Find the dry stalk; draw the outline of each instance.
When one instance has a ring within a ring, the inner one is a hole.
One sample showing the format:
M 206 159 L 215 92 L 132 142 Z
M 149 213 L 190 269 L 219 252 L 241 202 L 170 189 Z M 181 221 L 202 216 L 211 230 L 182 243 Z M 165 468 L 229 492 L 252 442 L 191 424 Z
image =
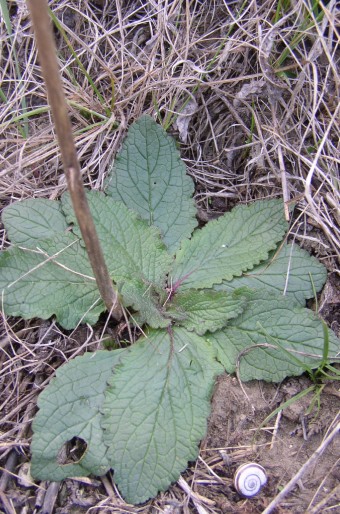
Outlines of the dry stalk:
M 64 166 L 65 175 L 73 206 L 101 296 L 107 308 L 116 320 L 120 320 L 122 316 L 122 311 L 117 294 L 114 288 L 108 271 L 87 200 L 81 175 L 80 166 L 73 137 L 71 124 L 68 114 L 68 109 L 64 94 L 56 56 L 56 52 L 46 0 L 29 0 L 28 3 L 31 15 L 42 71 L 46 86 L 51 107 Z

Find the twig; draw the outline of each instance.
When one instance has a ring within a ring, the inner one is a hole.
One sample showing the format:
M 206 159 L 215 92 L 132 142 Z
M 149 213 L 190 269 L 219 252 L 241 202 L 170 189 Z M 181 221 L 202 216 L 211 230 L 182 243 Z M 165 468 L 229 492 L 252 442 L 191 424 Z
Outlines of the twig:
M 326 495 L 323 500 L 321 500 L 316 506 L 315 504 L 313 508 L 308 508 L 308 514 L 317 514 L 320 512 L 325 512 L 323 509 L 332 498 L 336 498 L 340 493 L 340 484 L 338 484 L 335 488 L 331 490 L 331 492 Z
M 48 487 L 46 491 L 45 496 L 41 510 L 41 514 L 52 514 L 54 507 L 59 491 L 60 486 L 60 482 L 51 482 Z
M 194 504 L 199 514 L 207 514 L 207 510 L 203 507 L 202 503 L 206 504 L 206 505 L 211 507 L 215 505 L 214 501 L 204 497 L 193 491 L 188 484 L 183 478 L 181 475 L 177 483 L 183 491 L 187 494 Z
M 289 207 L 290 198 L 288 185 L 287 180 L 285 165 L 282 148 L 280 144 L 279 144 L 277 149 L 278 153 L 278 157 L 281 177 L 282 192 L 283 194 L 284 208 L 285 218 L 288 223 L 290 220 L 289 209 L 288 205 Z
M 4 510 L 6 514 L 16 514 L 16 512 L 12 504 L 7 498 L 7 497 L 4 492 L 0 491 L 0 499 L 3 506 Z
M 46 0 L 28 0 L 28 4 L 34 29 L 39 58 L 57 133 L 58 140 L 61 151 L 67 183 L 73 206 L 100 293 L 106 306 L 116 320 L 120 320 L 122 316 L 122 310 L 115 290 L 108 272 L 86 196 L 82 180 L 80 168 L 73 136 L 71 123 L 68 114 L 68 109 L 64 94 L 56 56 L 56 49 L 53 37 L 50 18 L 48 12 L 48 5 Z
M 116 498 L 116 495 L 114 490 L 107 477 L 105 475 L 100 477 L 106 492 L 110 499 L 112 499 Z
M 280 410 L 277 414 L 275 422 L 274 429 L 272 434 L 272 438 L 270 446 L 270 450 L 272 450 L 274 446 L 278 431 L 279 425 L 282 415 L 282 410 Z
M 283 499 L 294 487 L 297 483 L 302 477 L 322 454 L 327 447 L 338 433 L 340 429 L 340 421 L 332 431 L 323 441 L 321 444 L 308 460 L 305 463 L 296 474 L 286 485 L 282 490 L 267 507 L 262 514 L 270 514 L 280 503 Z
M 3 473 L 0 479 L 0 490 L 1 492 L 5 492 L 6 488 L 7 488 L 8 482 L 16 466 L 18 459 L 18 453 L 14 450 L 12 450 L 9 455 L 6 461 L 5 468 L 4 470 L 3 468 Z
M 340 494 L 340 484 L 339 484 L 326 495 L 324 499 L 319 502 L 318 504 L 311 508 L 306 511 L 306 514 L 318 514 L 319 512 L 323 512 L 323 510 L 322 510 L 332 498 L 336 498 L 338 494 L 339 496 Z

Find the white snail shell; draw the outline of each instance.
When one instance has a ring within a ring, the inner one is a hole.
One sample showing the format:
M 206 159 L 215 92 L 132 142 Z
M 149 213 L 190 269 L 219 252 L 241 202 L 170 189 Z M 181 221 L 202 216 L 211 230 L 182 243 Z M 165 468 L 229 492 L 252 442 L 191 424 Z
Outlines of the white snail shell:
M 240 495 L 250 498 L 258 494 L 261 489 L 267 482 L 267 477 L 264 468 L 260 465 L 256 463 L 248 463 L 240 466 L 237 470 L 235 474 L 234 480 L 234 484 L 235 488 Z

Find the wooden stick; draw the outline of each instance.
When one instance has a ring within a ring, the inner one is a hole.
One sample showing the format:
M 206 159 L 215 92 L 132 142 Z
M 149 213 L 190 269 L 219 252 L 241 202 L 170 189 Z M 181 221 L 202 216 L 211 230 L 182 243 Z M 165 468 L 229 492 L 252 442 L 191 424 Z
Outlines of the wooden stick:
M 57 136 L 61 152 L 68 188 L 75 213 L 101 296 L 108 310 L 112 311 L 112 315 L 116 320 L 120 320 L 122 316 L 122 309 L 116 292 L 114 288 L 106 265 L 85 193 L 70 120 L 68 114 L 68 110 L 62 85 L 56 54 L 56 48 L 53 36 L 51 22 L 48 10 L 47 0 L 27 0 L 33 25 L 40 63 L 54 120 Z

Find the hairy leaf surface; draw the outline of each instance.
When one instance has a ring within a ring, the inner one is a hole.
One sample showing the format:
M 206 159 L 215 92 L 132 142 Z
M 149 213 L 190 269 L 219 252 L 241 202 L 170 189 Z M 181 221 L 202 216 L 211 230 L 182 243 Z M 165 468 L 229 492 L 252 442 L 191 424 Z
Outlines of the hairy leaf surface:
M 87 191 L 87 197 L 107 265 L 110 273 L 115 281 L 135 279 L 133 278 L 145 280 L 147 288 L 150 282 L 159 285 L 163 285 L 170 264 L 172 260 L 160 238 L 159 231 L 154 227 L 149 227 L 144 221 L 139 219 L 136 213 L 129 209 L 122 202 L 117 202 L 97 191 Z M 74 224 L 74 231 L 78 234 L 79 230 L 75 215 L 71 204 L 69 195 L 65 194 L 62 198 L 62 207 L 68 222 Z
M 182 240 L 189 237 L 197 224 L 195 216 L 196 210 L 192 196 L 194 192 L 194 185 L 192 179 L 188 176 L 173 139 L 167 135 L 165 131 L 148 116 L 143 116 L 130 127 L 122 148 L 115 160 L 114 165 L 110 173 L 106 191 L 113 199 L 121 201 L 130 208 L 134 210 L 151 225 L 158 227 L 161 231 L 162 237 L 170 252 L 175 252 Z
M 53 239 L 35 241 L 36 250 L 14 248 L 1 254 L 0 259 L 0 291 L 4 290 L 4 307 L 7 314 L 26 318 L 37 317 L 45 319 L 55 314 L 60 324 L 67 329 L 74 328 L 80 321 L 94 324 L 105 309 L 100 297 L 89 261 L 83 245 L 73 233 L 55 234 Z M 123 204 L 115 201 L 99 192 L 88 192 L 88 199 L 109 272 L 116 282 L 123 283 L 122 296 L 126 292 L 126 306 L 132 305 L 141 310 L 144 318 L 151 326 L 166 326 L 157 305 L 152 304 L 153 298 L 148 292 L 155 287 L 162 287 L 165 283 L 167 271 L 172 260 L 160 238 L 158 230 L 149 226 Z M 74 232 L 81 236 L 70 201 L 69 194 L 63 197 L 63 209 L 67 217 L 67 221 L 74 224 Z M 21 218 L 14 218 L 20 228 Z
M 218 290 L 232 291 L 237 288 L 244 286 L 258 290 L 268 290 L 274 293 L 283 294 L 288 297 L 293 297 L 300 305 L 305 305 L 305 300 L 313 297 L 314 293 L 313 288 L 313 283 L 317 293 L 321 290 L 327 278 L 327 270 L 319 261 L 297 245 L 285 244 L 279 251 L 274 253 L 267 262 L 255 267 L 252 271 L 223 284 L 214 287 Z
M 175 295 L 168 313 L 181 325 L 191 331 L 195 331 L 197 334 L 202 335 L 208 331 L 213 332 L 225 326 L 229 320 L 239 315 L 245 307 L 247 299 L 246 289 L 236 290 L 231 294 L 209 290 L 192 290 L 190 289 L 183 292 L 180 292 Z
M 191 240 L 185 240 L 176 255 L 176 259 L 171 276 L 175 288 L 180 286 L 181 290 L 192 288 L 208 288 L 225 280 L 230 280 L 235 276 L 241 275 L 243 271 L 251 269 L 257 264 L 268 257 L 269 251 L 274 249 L 279 241 L 283 238 L 287 225 L 283 215 L 283 209 L 281 200 L 271 200 L 267 201 L 258 201 L 248 206 L 238 206 L 218 219 L 210 222 L 200 230 L 195 231 Z
M 141 326 L 147 322 L 151 328 L 156 328 L 167 327 L 171 321 L 166 317 L 166 313 L 160 301 L 160 297 L 154 289 L 153 287 L 146 287 L 144 282 L 135 280 L 128 281 L 118 284 L 119 291 L 124 299 L 124 303 L 129 306 L 131 306 L 138 312 L 133 314 L 132 319 L 135 324 Z
M 57 235 L 54 239 L 40 241 L 39 250 L 27 249 L 26 250 L 15 247 L 0 253 L 0 290 L 3 294 L 3 306 L 7 315 L 21 316 L 25 319 L 36 317 L 46 319 L 55 314 L 58 322 L 66 329 L 72 329 L 80 322 L 94 324 L 105 309 L 100 297 L 86 251 L 80 244 L 79 239 L 70 232 L 63 235 Z
M 68 228 L 66 220 L 61 209 L 60 202 L 44 199 L 28 199 L 22 201 L 16 202 L 4 209 L 2 216 L 2 220 L 7 230 L 8 236 L 12 243 L 28 247 L 34 247 L 38 244 L 40 240 L 53 238 L 57 234 L 64 234 Z
M 177 480 L 181 471 L 186 468 L 188 461 L 196 458 L 198 451 L 197 445 L 206 432 L 206 420 L 210 410 L 210 399 L 215 376 L 223 370 L 214 359 L 214 352 L 204 339 L 179 327 L 170 332 L 159 330 L 151 331 L 146 338 L 136 343 L 122 359 L 122 364 L 118 366 L 110 380 L 104 405 L 104 441 L 109 447 L 108 456 L 115 471 L 115 480 L 125 499 L 132 503 L 140 503 L 156 495 L 158 491 L 166 489 L 172 481 Z
M 228 372 L 234 373 L 238 357 L 241 353 L 248 349 L 240 358 L 240 375 L 242 380 L 246 381 L 256 379 L 277 382 L 288 376 L 300 375 L 306 368 L 295 360 L 298 359 L 312 368 L 316 368 L 321 361 L 324 339 L 322 324 L 312 311 L 302 307 L 290 299 L 264 291 L 254 292 L 245 309 L 239 317 L 230 321 L 229 325 L 222 330 L 208 336 L 214 347 L 218 349 L 218 358 Z M 330 343 L 330 358 L 336 356 L 340 349 L 340 342 L 330 329 L 329 333 Z M 251 348 L 255 345 L 264 345 L 276 347 Z
M 100 411 L 104 398 L 104 392 L 113 368 L 118 362 L 124 350 L 98 351 L 94 353 L 88 353 L 69 362 L 58 369 L 55 377 L 47 387 L 40 395 L 38 401 L 39 411 L 33 423 L 34 436 L 32 442 L 32 464 L 31 471 L 33 476 L 38 479 L 59 481 L 67 477 L 78 476 L 86 476 L 92 473 L 100 476 L 106 473 L 110 467 L 110 463 L 107 458 L 107 449 L 103 441 L 103 434 L 100 423 L 101 415 Z M 87 445 L 86 452 L 78 462 L 72 463 L 60 463 L 60 456 L 63 445 L 75 437 L 83 439 Z

